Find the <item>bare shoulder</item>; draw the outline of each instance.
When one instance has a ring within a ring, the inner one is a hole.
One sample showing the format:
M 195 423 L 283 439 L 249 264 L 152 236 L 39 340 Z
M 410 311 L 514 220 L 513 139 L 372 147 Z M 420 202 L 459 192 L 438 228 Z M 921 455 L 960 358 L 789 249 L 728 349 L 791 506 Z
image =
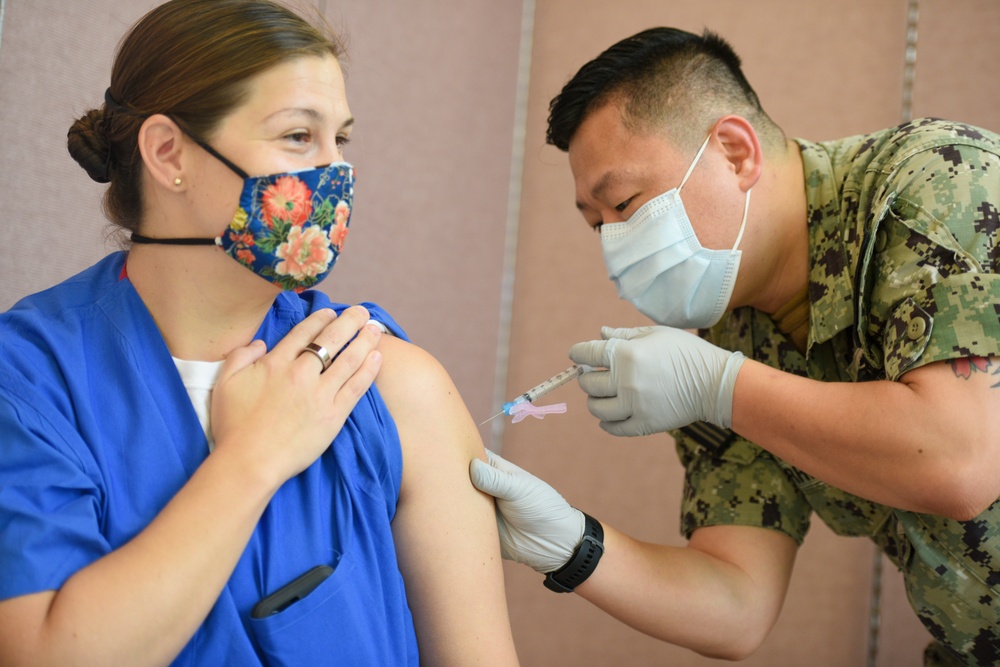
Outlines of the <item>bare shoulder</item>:
M 379 390 L 390 407 L 425 409 L 442 399 L 438 392 L 456 393 L 453 382 L 445 369 L 435 357 L 420 347 L 390 335 L 384 335 L 377 346 L 383 357 L 383 363 L 375 382 Z
M 447 371 L 435 357 L 418 346 L 391 336 L 383 336 L 379 344 L 379 349 L 383 356 L 383 363 L 375 383 L 396 423 L 404 442 L 417 433 L 475 441 L 477 448 L 482 448 L 477 432 L 465 404 Z

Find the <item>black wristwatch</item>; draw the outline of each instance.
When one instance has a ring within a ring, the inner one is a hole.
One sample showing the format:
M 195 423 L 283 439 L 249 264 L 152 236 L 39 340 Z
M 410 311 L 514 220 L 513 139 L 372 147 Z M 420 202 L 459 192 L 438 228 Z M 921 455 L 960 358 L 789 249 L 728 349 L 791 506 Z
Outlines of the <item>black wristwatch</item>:
M 568 562 L 558 570 L 546 574 L 544 585 L 550 590 L 561 593 L 570 593 L 593 573 L 604 551 L 603 537 L 604 533 L 602 525 L 595 519 L 584 513 L 585 525 L 583 539 Z

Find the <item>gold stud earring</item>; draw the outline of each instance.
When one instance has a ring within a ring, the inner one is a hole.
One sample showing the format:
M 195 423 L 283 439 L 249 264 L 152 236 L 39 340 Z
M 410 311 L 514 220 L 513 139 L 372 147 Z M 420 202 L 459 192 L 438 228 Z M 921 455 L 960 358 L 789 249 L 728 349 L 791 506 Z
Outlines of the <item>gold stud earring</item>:
M 182 180 L 180 177 L 176 177 L 174 180 L 174 184 L 175 186 L 179 186 L 182 184 Z

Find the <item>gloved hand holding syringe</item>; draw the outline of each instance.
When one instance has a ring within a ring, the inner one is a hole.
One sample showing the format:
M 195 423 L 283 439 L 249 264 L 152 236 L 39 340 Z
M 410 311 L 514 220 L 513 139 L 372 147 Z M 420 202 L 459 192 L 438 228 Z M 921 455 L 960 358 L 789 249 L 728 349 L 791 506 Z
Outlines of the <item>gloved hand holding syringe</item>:
M 501 411 L 481 423 L 480 426 L 502 415 L 510 415 L 515 414 L 521 409 L 526 408 L 536 400 L 557 388 L 576 378 L 581 374 L 595 370 L 592 366 L 581 364 L 575 364 L 570 367 L 521 394 L 517 398 L 503 404 Z M 565 411 L 565 404 L 561 404 L 559 411 Z

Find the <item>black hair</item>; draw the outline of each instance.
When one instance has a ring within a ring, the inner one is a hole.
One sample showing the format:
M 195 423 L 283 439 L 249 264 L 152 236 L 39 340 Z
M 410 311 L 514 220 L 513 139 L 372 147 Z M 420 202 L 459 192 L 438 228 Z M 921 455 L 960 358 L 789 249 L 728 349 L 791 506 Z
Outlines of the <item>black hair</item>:
M 763 111 L 757 95 L 742 72 L 740 59 L 728 42 L 708 30 L 699 35 L 674 28 L 658 27 L 645 30 L 620 41 L 583 66 L 550 102 L 546 141 L 566 152 L 572 138 L 589 113 L 612 100 L 621 102 L 626 122 L 636 127 L 645 127 L 672 116 L 688 123 L 699 120 L 712 122 L 716 119 L 698 119 L 698 110 L 714 107 L 728 109 L 720 114 L 731 112 L 754 116 L 748 120 L 768 127 L 757 127 L 759 133 L 772 134 L 777 129 Z M 708 127 L 688 128 L 696 141 L 703 136 Z

